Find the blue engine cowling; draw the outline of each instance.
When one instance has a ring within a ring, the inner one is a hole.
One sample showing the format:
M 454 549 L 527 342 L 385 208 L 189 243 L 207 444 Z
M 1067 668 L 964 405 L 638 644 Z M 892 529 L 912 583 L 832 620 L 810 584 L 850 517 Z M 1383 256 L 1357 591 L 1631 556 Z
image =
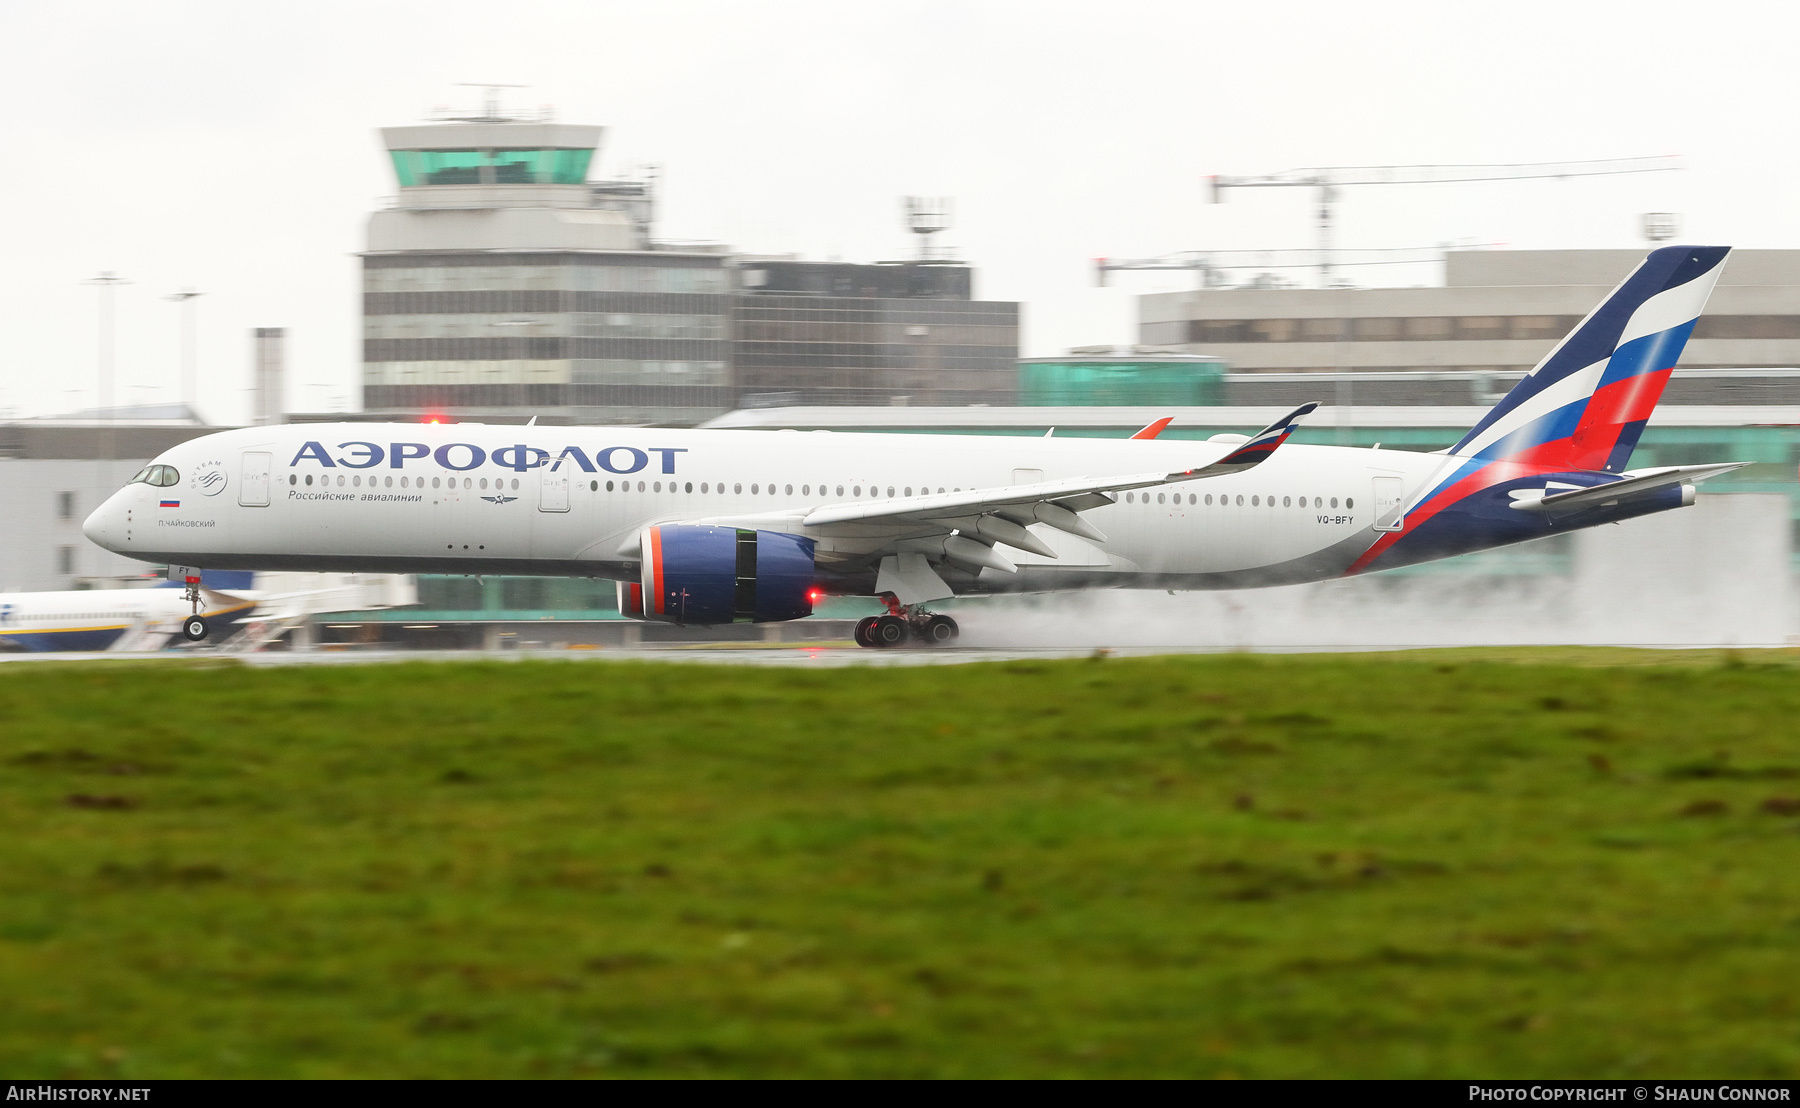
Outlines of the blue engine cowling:
M 737 622 L 771 622 L 798 619 L 811 615 L 815 580 L 814 542 L 802 537 L 775 532 L 692 524 L 674 524 L 646 527 L 641 534 L 641 619 L 681 624 L 715 625 Z

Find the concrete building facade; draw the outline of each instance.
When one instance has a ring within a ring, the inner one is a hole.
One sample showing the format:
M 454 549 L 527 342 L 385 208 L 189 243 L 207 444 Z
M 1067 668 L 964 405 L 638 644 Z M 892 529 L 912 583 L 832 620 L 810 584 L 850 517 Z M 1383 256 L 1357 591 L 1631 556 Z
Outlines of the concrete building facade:
M 736 267 L 738 286 L 732 302 L 734 392 L 738 408 L 802 404 L 879 405 L 1009 404 L 1014 396 L 1020 308 L 1016 302 L 982 301 L 973 298 L 973 269 L 960 263 L 921 261 L 873 265 L 744 259 Z
M 1214 288 L 1139 297 L 1139 342 L 1218 356 L 1239 372 L 1370 372 L 1445 371 L 1494 375 L 1502 382 L 1524 375 L 1644 257 L 1635 250 L 1530 251 L 1470 250 L 1447 253 L 1445 286 L 1418 288 L 1292 289 Z M 1683 368 L 1726 367 L 1744 369 L 1800 366 L 1800 250 L 1744 250 L 1734 253 L 1682 357 Z

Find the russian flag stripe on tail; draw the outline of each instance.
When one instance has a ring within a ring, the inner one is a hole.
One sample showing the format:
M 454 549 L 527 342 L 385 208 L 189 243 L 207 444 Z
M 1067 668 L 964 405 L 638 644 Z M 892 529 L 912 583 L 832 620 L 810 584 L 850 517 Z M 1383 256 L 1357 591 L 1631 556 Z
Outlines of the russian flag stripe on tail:
M 1449 453 L 1473 461 L 1508 461 L 1573 470 L 1622 471 L 1719 276 L 1729 247 L 1665 247 L 1654 251 Z

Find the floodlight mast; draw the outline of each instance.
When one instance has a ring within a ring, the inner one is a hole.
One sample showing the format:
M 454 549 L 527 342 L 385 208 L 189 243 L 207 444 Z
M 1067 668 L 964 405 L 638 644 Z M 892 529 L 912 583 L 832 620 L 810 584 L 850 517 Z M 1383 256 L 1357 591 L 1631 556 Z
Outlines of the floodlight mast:
M 1258 176 L 1209 176 L 1208 202 L 1223 202 L 1224 190 L 1234 188 L 1301 187 L 1318 189 L 1317 233 L 1321 286 L 1331 286 L 1335 211 L 1339 189 L 1351 186 L 1450 183 L 1560 178 L 1678 170 L 1686 168 L 1685 159 L 1677 154 L 1649 157 L 1558 162 L 1452 166 L 1434 165 L 1305 168 Z

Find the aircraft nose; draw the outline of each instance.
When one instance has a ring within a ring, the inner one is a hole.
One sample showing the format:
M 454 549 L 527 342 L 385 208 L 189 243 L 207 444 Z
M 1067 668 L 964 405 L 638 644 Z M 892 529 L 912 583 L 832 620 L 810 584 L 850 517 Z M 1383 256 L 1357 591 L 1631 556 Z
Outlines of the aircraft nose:
M 87 517 L 82 526 L 83 533 L 90 541 L 110 551 L 119 552 L 125 540 L 127 507 L 123 504 L 124 494 L 120 491 L 113 494 Z

